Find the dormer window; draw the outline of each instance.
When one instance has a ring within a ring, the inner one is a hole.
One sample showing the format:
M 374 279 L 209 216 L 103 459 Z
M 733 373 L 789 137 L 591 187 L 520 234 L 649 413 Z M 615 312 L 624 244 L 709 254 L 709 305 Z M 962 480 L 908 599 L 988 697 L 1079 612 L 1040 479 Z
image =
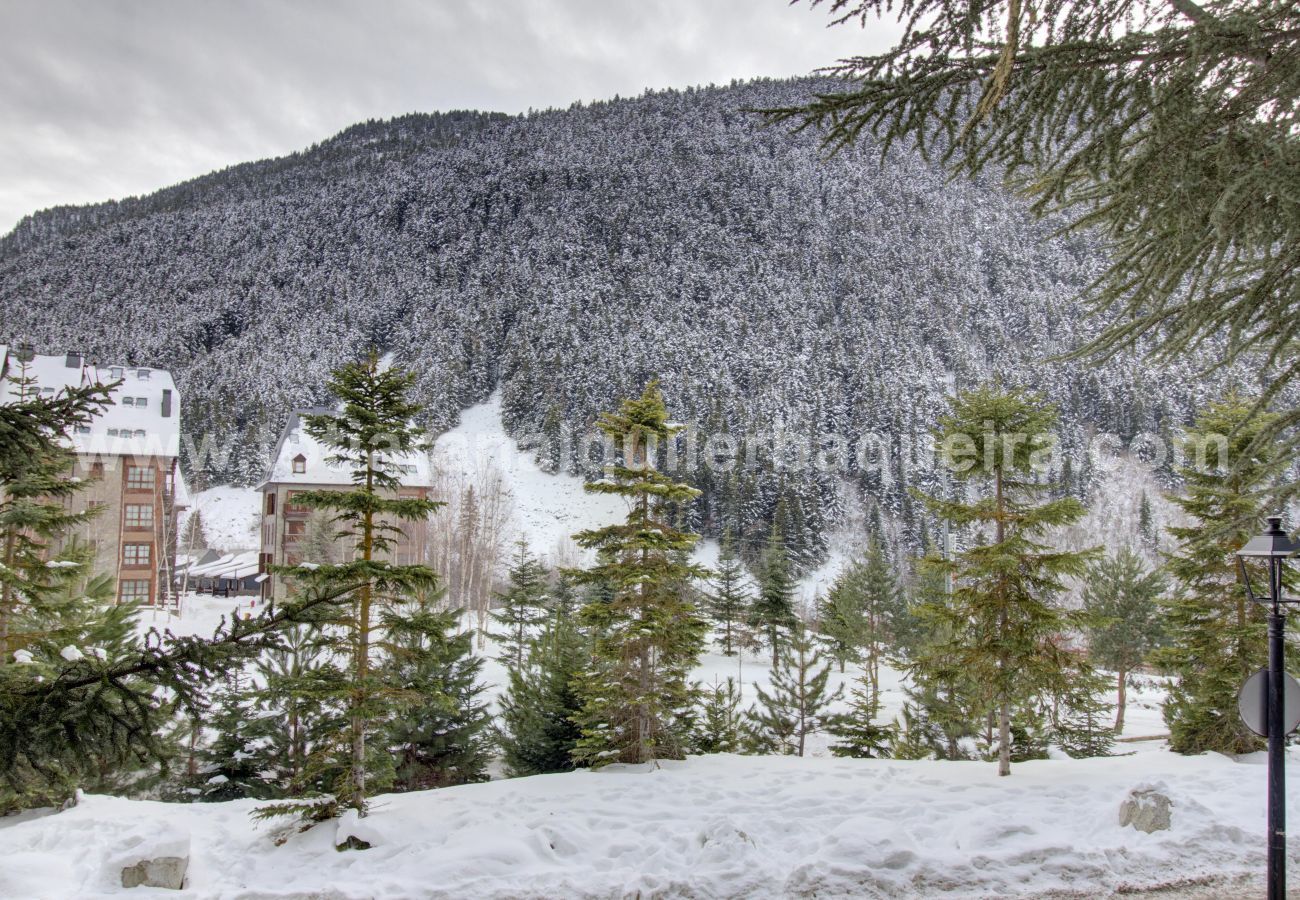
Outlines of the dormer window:
M 121 367 L 112 367 L 110 370 L 110 379 L 114 381 L 123 380 L 126 371 Z
M 137 377 L 141 380 L 147 380 L 150 378 L 151 370 L 147 369 L 139 369 L 137 372 Z
M 147 397 L 136 397 L 135 400 L 135 406 L 138 408 L 143 408 L 147 407 Z
M 130 407 L 135 405 L 135 398 L 129 396 L 121 398 L 121 404 L 124 406 Z
M 292 461 L 292 472 L 295 474 L 304 474 L 306 469 L 306 457 L 302 454 L 297 454 Z

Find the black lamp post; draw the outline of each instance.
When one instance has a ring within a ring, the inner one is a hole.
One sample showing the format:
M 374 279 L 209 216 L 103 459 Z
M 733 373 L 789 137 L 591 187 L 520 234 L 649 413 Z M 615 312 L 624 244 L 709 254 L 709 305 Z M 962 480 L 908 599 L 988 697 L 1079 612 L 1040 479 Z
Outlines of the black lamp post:
M 1269 517 L 1269 531 L 1250 540 L 1237 554 L 1246 590 L 1251 601 L 1268 604 L 1269 659 L 1267 689 L 1268 791 L 1268 897 L 1272 900 L 1285 900 L 1286 869 L 1285 784 L 1284 778 L 1286 727 L 1284 719 L 1285 649 L 1283 604 L 1290 602 L 1282 597 L 1282 563 L 1300 549 L 1281 528 L 1281 517 Z M 1245 559 L 1265 559 L 1268 566 L 1269 598 L 1257 598 L 1252 590 L 1245 566 Z

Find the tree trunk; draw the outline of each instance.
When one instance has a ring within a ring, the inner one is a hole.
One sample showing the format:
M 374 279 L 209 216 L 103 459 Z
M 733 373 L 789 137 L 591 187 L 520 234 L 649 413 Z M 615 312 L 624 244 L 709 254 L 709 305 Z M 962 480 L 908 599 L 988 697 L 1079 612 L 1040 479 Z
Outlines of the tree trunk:
M 1120 666 L 1117 676 L 1117 712 L 1114 730 L 1117 735 L 1123 732 L 1124 724 L 1126 701 L 1126 680 L 1127 672 Z
M 353 708 L 350 716 L 353 796 L 351 805 L 360 815 L 365 816 L 366 786 L 366 773 L 365 766 L 366 746 L 365 723 L 362 712 L 368 698 L 368 661 L 372 587 L 368 580 L 359 589 L 357 613 L 357 652 L 355 674 L 356 679 Z M 374 542 L 374 514 L 368 509 L 362 517 L 362 559 L 368 563 L 373 560 Z M 373 492 L 374 459 L 372 453 L 367 461 L 366 492 Z
M 999 776 L 1010 776 L 1010 704 L 1008 699 L 1004 696 L 1000 705 L 999 716 L 999 765 L 998 772 Z

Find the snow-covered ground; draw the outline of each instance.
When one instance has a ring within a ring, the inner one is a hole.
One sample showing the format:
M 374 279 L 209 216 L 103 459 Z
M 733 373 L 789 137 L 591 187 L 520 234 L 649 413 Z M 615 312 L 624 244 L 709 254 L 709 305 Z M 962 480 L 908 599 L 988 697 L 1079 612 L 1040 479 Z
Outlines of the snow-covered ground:
M 1054 760 L 1017 765 L 1011 778 L 998 778 L 990 764 L 728 756 L 699 757 L 653 769 L 622 767 L 519 779 L 377 798 L 372 815 L 351 829 L 373 846 L 368 851 L 335 851 L 336 823 L 326 823 L 301 834 L 249 819 L 257 801 L 180 805 L 92 796 L 62 814 L 0 822 L 6 853 L 0 872 L 0 897 L 53 899 L 118 894 L 163 897 L 173 892 L 120 888 L 119 869 L 189 835 L 188 897 L 236 898 L 831 897 L 1097 897 L 1258 873 L 1262 868 L 1264 768 L 1255 757 L 1238 763 L 1217 755 L 1182 758 L 1151 747 L 1116 759 Z M 1130 789 L 1157 784 L 1173 801 L 1172 829 L 1147 835 L 1118 825 L 1118 807 Z
M 457 426 L 437 437 L 433 450 L 434 470 L 448 474 L 473 477 L 488 467 L 496 469 L 510 496 L 517 532 L 538 556 L 554 557 L 558 549 L 571 545 L 572 535 L 581 530 L 621 520 L 626 514 L 626 504 L 621 498 L 584 492 L 582 479 L 576 475 L 547 473 L 538 467 L 531 453 L 519 449 L 513 438 L 506 433 L 501 418 L 500 394 L 493 394 L 488 402 L 471 407 L 463 412 Z
M 258 548 L 260 542 L 259 535 L 261 494 L 252 489 L 233 486 L 221 486 L 195 493 L 178 526 L 181 533 L 185 534 L 185 524 L 191 514 L 199 513 L 203 537 L 207 548 L 227 552 Z M 181 547 L 182 552 L 190 548 Z

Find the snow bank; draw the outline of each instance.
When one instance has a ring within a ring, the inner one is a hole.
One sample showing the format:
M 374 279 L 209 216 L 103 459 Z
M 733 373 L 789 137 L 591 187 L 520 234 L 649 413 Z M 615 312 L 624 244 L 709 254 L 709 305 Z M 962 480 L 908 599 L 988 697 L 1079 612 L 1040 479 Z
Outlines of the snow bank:
M 226 553 L 260 547 L 260 522 L 261 494 L 251 488 L 232 486 L 220 486 L 194 494 L 190 508 L 185 514 L 186 518 L 197 511 L 200 515 L 204 543 L 209 548 Z M 178 526 L 183 534 L 185 521 Z M 179 550 L 189 549 L 183 546 Z
M 0 868 L 0 896 L 57 898 L 119 893 L 113 868 L 139 835 L 192 834 L 188 897 L 642 897 L 917 896 L 1038 896 L 1067 892 L 1090 896 L 1255 873 L 1262 867 L 1264 767 L 1212 755 L 1189 758 L 1153 751 L 1113 759 L 1044 761 L 1017 765 L 1011 778 L 999 779 L 990 764 L 713 756 L 666 764 L 658 771 L 627 767 L 510 780 L 379 798 L 363 827 L 370 850 L 337 853 L 333 822 L 301 833 L 248 818 L 257 802 L 176 805 L 94 796 L 60 814 L 2 824 L 7 864 Z M 1159 778 L 1174 801 L 1172 830 L 1147 835 L 1117 826 L 1118 805 L 1131 788 Z

